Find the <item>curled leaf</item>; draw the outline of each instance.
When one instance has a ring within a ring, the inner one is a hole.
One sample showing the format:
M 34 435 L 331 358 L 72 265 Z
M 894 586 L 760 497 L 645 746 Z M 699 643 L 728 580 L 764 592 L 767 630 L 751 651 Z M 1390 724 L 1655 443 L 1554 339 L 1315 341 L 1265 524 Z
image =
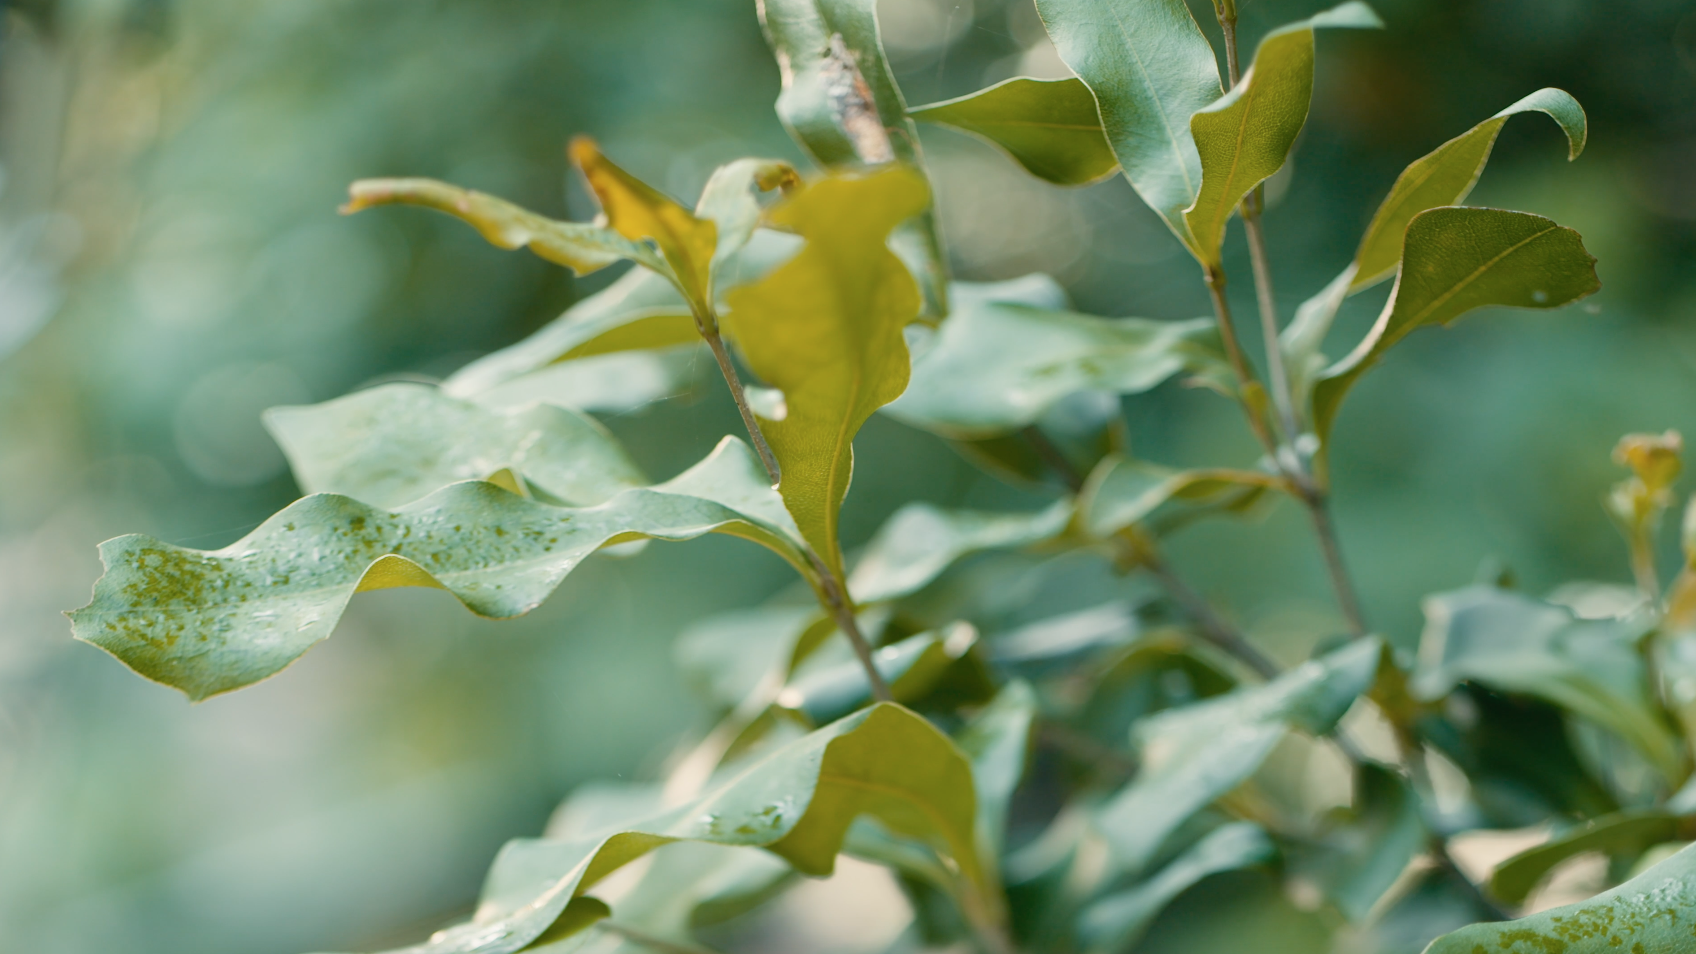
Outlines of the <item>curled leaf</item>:
M 718 228 L 713 221 L 701 218 L 610 161 L 590 138 L 580 137 L 572 141 L 570 153 L 601 205 L 610 228 L 633 242 L 652 238 L 684 295 L 699 316 L 707 314 L 711 307 L 711 270 L 718 247 Z
M 1017 77 L 961 97 L 909 109 L 909 115 L 918 120 L 959 129 L 999 147 L 1033 175 L 1058 185 L 1072 186 L 1096 183 L 1118 171 L 1118 161 L 1104 135 L 1094 96 L 1079 78 L 1048 80 Z

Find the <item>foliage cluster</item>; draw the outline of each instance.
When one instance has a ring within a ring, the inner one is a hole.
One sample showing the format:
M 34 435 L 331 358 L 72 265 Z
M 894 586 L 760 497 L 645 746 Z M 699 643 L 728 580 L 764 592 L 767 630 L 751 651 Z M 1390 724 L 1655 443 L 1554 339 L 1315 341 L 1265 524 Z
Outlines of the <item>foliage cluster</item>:
M 570 156 L 603 209 L 595 223 L 557 222 L 493 197 L 427 179 L 355 182 L 346 211 L 410 203 L 459 217 L 500 248 L 525 249 L 580 274 L 628 261 L 632 270 L 531 337 L 470 364 L 439 385 L 387 384 L 313 407 L 276 408 L 266 419 L 308 495 L 229 548 L 201 552 L 134 535 L 107 542 L 92 604 L 72 614 L 76 635 L 197 701 L 272 676 L 330 633 L 354 593 L 389 587 L 440 587 L 485 617 L 528 613 L 589 555 L 724 532 L 770 549 L 794 567 L 802 595 L 701 622 L 680 638 L 679 654 L 720 718 L 653 783 L 588 788 L 571 797 L 542 838 L 512 842 L 495 861 L 474 917 L 407 951 L 460 954 L 617 948 L 699 951 L 701 928 L 750 911 L 847 853 L 891 868 L 917 912 L 907 945 L 960 943 L 989 952 L 1131 950 L 1179 895 L 1217 874 L 1248 870 L 1228 924 L 1191 925 L 1194 950 L 1253 944 L 1257 890 L 1276 878 L 1340 944 L 1371 951 L 1429 951 L 1674 950 L 1696 922 L 1696 851 L 1678 851 L 1696 808 L 1690 737 L 1696 733 L 1696 573 L 1686 567 L 1663 595 L 1652 541 L 1680 467 L 1677 435 L 1627 437 L 1617 455 L 1633 474 L 1607 500 L 1629 543 L 1638 588 L 1572 587 L 1540 600 L 1497 581 L 1429 597 L 1418 657 L 1405 658 L 1370 633 L 1329 516 L 1327 450 L 1346 393 L 1408 333 L 1490 306 L 1557 309 L 1598 290 L 1594 264 L 1577 233 L 1532 213 L 1462 206 L 1509 117 L 1534 110 L 1556 120 L 1575 159 L 1587 138 L 1583 109 L 1559 89 L 1534 91 L 1408 166 L 1372 218 L 1351 265 L 1284 324 L 1277 313 L 1262 219 L 1264 183 L 1284 167 L 1308 117 L 1319 29 L 1381 26 L 1365 3 L 1350 2 L 1269 33 L 1240 67 L 1234 0 L 1215 0 L 1226 69 L 1182 0 L 1037 0 L 1037 9 L 1073 80 L 1015 79 L 958 99 L 909 109 L 887 66 L 871 0 L 762 0 L 759 11 L 784 78 L 777 111 L 819 171 L 751 157 L 721 167 L 690 210 L 578 139 Z M 990 140 L 1033 175 L 1065 187 L 1121 174 L 1197 261 L 1216 315 L 1187 321 L 1085 316 L 1047 275 L 989 284 L 950 281 L 916 123 L 944 123 Z M 1282 667 L 1191 590 L 1162 556 L 1162 540 L 1196 521 L 1253 514 L 1286 498 L 1309 515 L 1350 632 L 1322 636 L 1313 659 Z M 936 435 L 1005 480 L 1055 489 L 1053 506 L 1031 513 L 960 512 L 909 504 L 851 562 L 837 534 L 858 430 L 877 412 Z M 600 424 L 558 396 L 596 387 L 601 410 L 637 407 L 676 392 L 705 348 L 735 399 L 747 430 L 671 480 L 651 482 Z M 1117 403 L 1179 377 L 1239 405 L 1263 456 L 1207 469 L 1173 469 L 1131 454 Z M 1082 560 L 1146 576 L 1164 595 L 1136 604 L 1083 605 L 1036 626 L 997 628 L 1000 614 Z M 1553 867 L 1593 850 L 1607 854 L 1616 887 L 1583 903 L 1505 922 Z M 1262 374 L 1237 339 L 1221 249 L 1233 216 L 1248 239 L 1265 350 Z M 1449 851 L 1458 833 L 1538 825 L 1556 833 L 1476 884 Z M 1394 277 L 1386 306 L 1368 333 L 1335 362 L 1323 354 L 1343 300 Z M 1288 766 L 1318 756 L 1346 765 L 1353 791 L 1328 801 L 1287 782 Z M 651 854 L 638 879 L 610 876 Z

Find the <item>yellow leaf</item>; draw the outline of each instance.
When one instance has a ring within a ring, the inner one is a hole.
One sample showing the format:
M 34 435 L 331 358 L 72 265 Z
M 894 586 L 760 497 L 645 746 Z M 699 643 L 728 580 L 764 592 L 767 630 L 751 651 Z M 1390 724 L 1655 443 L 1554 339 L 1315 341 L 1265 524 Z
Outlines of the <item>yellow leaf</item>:
M 730 292 L 727 325 L 754 373 L 785 395 L 786 414 L 781 421 L 765 421 L 762 428 L 781 466 L 780 494 L 807 540 L 840 579 L 843 574 L 837 536 L 838 515 L 852 472 L 852 438 L 871 414 L 903 393 L 911 370 L 902 328 L 918 316 L 921 300 L 913 277 L 885 244 L 892 229 L 928 207 L 928 186 L 911 168 L 895 167 L 864 175 L 838 175 L 820 181 L 770 211 L 768 221 L 803 235 L 808 243 L 796 257 L 759 282 Z
M 571 142 L 571 155 L 604 209 L 609 227 L 633 242 L 651 238 L 673 270 L 681 290 L 701 317 L 711 313 L 710 274 L 717 243 L 717 226 L 712 221 L 696 217 L 692 212 L 608 160 L 590 138 L 580 137 Z

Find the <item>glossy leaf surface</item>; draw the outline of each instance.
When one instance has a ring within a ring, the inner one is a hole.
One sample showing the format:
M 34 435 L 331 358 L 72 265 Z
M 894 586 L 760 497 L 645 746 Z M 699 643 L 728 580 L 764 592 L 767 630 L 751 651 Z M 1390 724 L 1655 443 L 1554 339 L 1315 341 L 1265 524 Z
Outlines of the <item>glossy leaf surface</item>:
M 747 446 L 727 437 L 709 458 L 665 484 L 629 490 L 594 508 L 566 508 L 537 503 L 485 482 L 457 483 L 392 513 L 331 493 L 298 500 L 238 542 L 215 552 L 179 548 L 138 534 L 117 538 L 100 547 L 106 572 L 96 584 L 93 602 L 71 614 L 76 637 L 102 647 L 139 673 L 199 699 L 250 684 L 277 672 L 331 632 L 351 597 L 358 591 L 409 586 L 444 588 L 479 615 L 510 618 L 535 608 L 578 563 L 606 543 L 645 537 L 683 541 L 714 530 L 753 539 L 775 550 L 806 573 L 796 531 Z
M 1111 319 L 1002 302 L 963 303 L 933 336 L 916 347 L 911 387 L 886 412 L 905 423 L 955 438 L 979 438 L 1008 433 L 1033 423 L 1063 398 L 1081 391 L 1097 390 L 1128 394 L 1146 391 L 1179 373 L 1207 374 L 1223 363 L 1212 319 L 1170 322 L 1131 318 Z
M 900 395 L 909 380 L 909 360 L 902 329 L 919 314 L 920 300 L 911 275 L 884 243 L 893 227 L 928 206 L 926 183 L 913 171 L 898 167 L 862 176 L 839 176 L 820 181 L 770 211 L 770 220 L 800 233 L 808 243 L 798 255 L 758 282 L 730 292 L 726 324 L 754 373 L 784 394 L 787 413 L 781 421 L 766 421 L 761 426 L 781 467 L 780 494 L 807 540 L 840 578 L 841 570 L 836 521 L 853 471 L 852 439 L 871 414 Z
M 615 870 L 663 845 L 683 840 L 768 849 L 807 875 L 829 874 L 849 824 L 859 815 L 871 815 L 891 831 L 923 842 L 954 862 L 965 879 L 985 888 L 972 839 L 975 804 L 969 764 L 952 742 L 921 718 L 898 706 L 884 703 L 830 725 L 776 750 L 694 801 L 638 822 L 580 839 L 509 842 L 492 866 L 474 921 L 438 933 L 429 943 L 404 949 L 409 954 L 512 954 L 546 931 L 573 898 Z
M 1118 161 L 1104 134 L 1094 97 L 1082 81 L 1075 78 L 1052 80 L 1015 77 L 966 96 L 909 109 L 909 114 L 916 119 L 966 131 L 1002 149 L 1031 174 L 1057 185 L 1070 186 L 1095 183 L 1118 171 Z
M 1193 815 L 1252 775 L 1290 728 L 1317 735 L 1327 732 L 1376 678 L 1383 646 L 1375 639 L 1366 639 L 1289 671 L 1269 683 L 1232 692 L 1201 703 L 1163 712 L 1139 722 L 1132 730 L 1143 757 L 1143 769 L 1131 783 L 1102 807 L 1095 822 L 1108 841 L 1111 871 L 1133 873 L 1143 871 L 1170 834 Z
M 396 204 L 418 205 L 453 215 L 473 226 L 491 245 L 510 250 L 526 247 L 543 259 L 571 268 L 577 274 L 587 274 L 624 259 L 663 270 L 663 265 L 650 247 L 629 240 L 612 230 L 598 226 L 549 219 L 493 196 L 430 179 L 412 178 L 361 180 L 350 185 L 350 201 L 340 210 L 346 215 L 379 205 Z
M 1216 102 L 1192 114 L 1188 122 L 1200 159 L 1202 179 L 1194 205 L 1184 212 L 1198 258 L 1209 268 L 1218 268 L 1226 224 L 1244 196 L 1283 167 L 1307 117 L 1313 90 L 1315 49 L 1314 30 L 1320 27 L 1378 28 L 1383 24 L 1365 3 L 1352 0 L 1333 9 L 1272 32 L 1260 42 L 1253 63 L 1237 85 Z
M 1571 95 L 1560 89 L 1544 88 L 1529 95 L 1406 167 L 1373 217 L 1355 257 L 1355 274 L 1349 283 L 1351 293 L 1374 284 L 1393 274 L 1401 262 L 1404 236 L 1412 219 L 1422 211 L 1463 202 L 1485 167 L 1502 126 L 1514 115 L 1534 111 L 1546 113 L 1560 125 L 1569 143 L 1569 159 L 1576 159 L 1587 143 L 1587 121 L 1583 109 Z
M 1544 911 L 1518 920 L 1470 925 L 1435 940 L 1425 954 L 1475 954 L 1482 950 L 1495 954 L 1614 954 L 1621 951 L 1666 954 L 1688 950 L 1696 933 L 1696 846 L 1684 850 L 1620 886 L 1582 902 Z
M 1147 518 L 1163 505 L 1174 500 L 1202 503 L 1216 501 L 1247 489 L 1280 490 L 1287 486 L 1282 478 L 1266 472 L 1225 468 L 1178 470 L 1147 462 L 1112 456 L 1103 462 L 1092 474 L 1081 496 L 1080 513 L 1084 527 L 1093 536 L 1104 537 Z
M 849 579 L 849 590 L 857 602 L 866 603 L 896 599 L 922 589 L 955 561 L 971 553 L 991 549 L 1025 547 L 1053 537 L 1064 530 L 1070 517 L 1070 505 L 1060 502 L 1042 511 L 1028 514 L 993 513 L 974 511 L 948 511 L 923 503 L 908 504 L 895 513 L 869 543 Z
M 265 415 L 265 423 L 282 447 L 303 492 L 344 494 L 377 507 L 390 508 L 413 502 L 453 482 L 488 479 L 503 472 L 534 485 L 560 503 L 583 506 L 601 503 L 619 492 L 648 483 L 621 447 L 597 422 L 560 407 L 541 405 L 506 413 L 450 397 L 430 385 L 398 383 L 368 389 L 320 405 L 272 408 Z
M 1462 680 L 1471 680 L 1501 691 L 1534 695 L 1605 726 L 1629 742 L 1667 775 L 1675 778 L 1683 759 L 1676 740 L 1652 701 L 1645 668 L 1636 646 L 1648 627 L 1645 621 L 1577 619 L 1570 610 L 1494 587 L 1480 586 L 1426 598 L 1427 625 L 1421 640 L 1419 661 L 1411 686 L 1421 699 L 1440 699 Z
M 1448 207 L 1429 210 L 1415 217 L 1408 228 L 1402 268 L 1389 302 L 1370 332 L 1350 355 L 1328 369 L 1313 390 L 1313 418 L 1316 433 L 1325 440 L 1347 390 L 1397 342 L 1421 325 L 1448 324 L 1473 309 L 1489 306 L 1553 309 L 1573 302 L 1599 290 L 1594 259 L 1586 250 L 1578 233 L 1541 216 L 1495 209 Z
M 1182 213 L 1194 203 L 1202 182 L 1201 160 L 1190 128 L 1189 117 L 1218 99 L 1222 91 L 1215 54 L 1182 0 L 1037 0 L 1037 8 L 1061 57 L 1094 94 L 1106 137 L 1129 181 L 1141 197 L 1189 247 L 1195 247 Z

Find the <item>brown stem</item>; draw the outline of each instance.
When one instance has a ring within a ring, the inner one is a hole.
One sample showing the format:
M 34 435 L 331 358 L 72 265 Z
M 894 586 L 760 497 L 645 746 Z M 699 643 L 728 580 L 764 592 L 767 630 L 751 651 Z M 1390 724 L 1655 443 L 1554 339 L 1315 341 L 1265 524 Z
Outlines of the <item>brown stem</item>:
M 1343 559 L 1339 542 L 1331 516 L 1328 495 L 1305 479 L 1299 484 L 1299 496 L 1309 513 L 1338 603 L 1354 636 L 1358 638 L 1369 632 L 1354 586 Z
M 819 586 L 826 607 L 851 645 L 865 672 L 873 699 L 881 702 L 894 701 L 889 687 L 876 667 L 871 647 L 859 628 L 846 588 L 810 545 L 803 543 L 803 552 L 818 578 Z M 747 431 L 774 486 L 780 482 L 780 468 L 746 398 L 746 394 L 725 347 L 715 316 L 699 314 L 695 315 L 698 330 L 711 349 L 742 417 Z

